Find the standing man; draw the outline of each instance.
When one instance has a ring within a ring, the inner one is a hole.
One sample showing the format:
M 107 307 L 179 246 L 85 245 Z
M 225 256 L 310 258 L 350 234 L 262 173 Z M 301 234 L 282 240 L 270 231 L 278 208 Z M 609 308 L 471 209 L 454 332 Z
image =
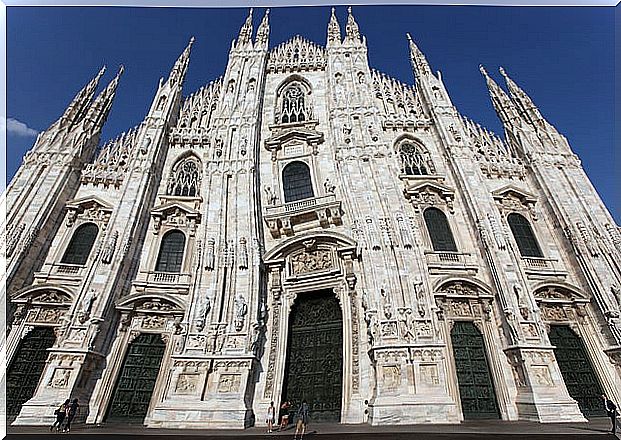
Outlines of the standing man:
M 616 430 L 616 418 L 617 414 L 616 405 L 604 394 L 603 393 L 601 397 L 604 403 L 605 409 L 608 416 L 610 417 L 611 421 L 611 430 L 610 432 L 614 434 Z
M 302 440 L 308 424 L 309 420 L 309 407 L 305 399 L 303 401 L 298 410 L 296 416 L 296 430 L 294 436 L 294 440 L 298 439 L 298 432 L 300 435 L 299 440 Z

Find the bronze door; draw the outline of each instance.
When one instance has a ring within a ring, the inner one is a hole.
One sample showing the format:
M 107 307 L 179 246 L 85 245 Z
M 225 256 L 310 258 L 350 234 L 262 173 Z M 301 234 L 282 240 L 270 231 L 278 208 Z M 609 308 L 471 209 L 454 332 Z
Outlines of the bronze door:
M 159 334 L 142 333 L 130 344 L 118 378 L 108 414 L 108 420 L 143 421 L 147 413 L 160 369 L 165 349 L 165 345 Z
M 12 421 L 19 413 L 23 404 L 33 397 L 43 372 L 48 354 L 48 349 L 52 347 L 55 341 L 55 334 L 51 327 L 34 327 L 20 343 L 17 351 L 7 370 L 6 399 L 7 397 L 7 421 Z
M 463 322 L 459 321 L 454 323 L 451 333 L 451 338 L 459 388 L 462 410 L 464 419 L 499 419 L 499 412 L 483 339 L 482 335 L 472 322 Z
M 596 375 L 589 360 L 582 340 L 567 326 L 551 326 L 549 336 L 551 344 L 555 346 L 554 352 L 565 383 L 570 396 L 577 401 L 580 408 L 584 415 L 591 416 L 605 416 L 601 398 L 602 390 Z
M 283 389 L 283 401 L 293 401 L 292 411 L 296 411 L 304 398 L 309 403 L 311 422 L 329 421 L 334 422 L 340 421 L 341 412 L 343 355 L 342 350 L 342 313 L 337 299 L 332 291 L 321 291 L 299 295 L 292 308 L 289 323 L 288 352 Z

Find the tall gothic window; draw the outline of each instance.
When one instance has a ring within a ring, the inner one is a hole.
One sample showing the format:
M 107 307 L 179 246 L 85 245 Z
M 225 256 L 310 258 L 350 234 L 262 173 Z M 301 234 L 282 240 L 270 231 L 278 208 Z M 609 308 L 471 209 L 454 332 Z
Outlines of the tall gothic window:
M 201 173 L 200 172 L 200 164 L 197 158 L 190 156 L 178 162 L 174 167 L 169 180 L 167 191 L 167 195 L 182 196 L 196 196 L 199 191 Z
M 95 241 L 98 234 L 98 227 L 93 223 L 85 223 L 78 227 L 73 235 L 69 244 L 60 262 L 66 264 L 84 265 L 87 261 Z
M 433 165 L 429 157 L 429 154 L 423 146 L 410 141 L 404 141 L 399 148 L 399 155 L 401 163 L 401 173 L 407 175 L 426 175 L 434 173 Z
M 508 214 L 507 220 L 518 247 L 520 254 L 524 257 L 544 257 L 539 246 L 529 221 L 522 215 L 515 213 Z
M 160 246 L 160 248 L 155 270 L 158 272 L 180 273 L 181 271 L 183 260 L 185 244 L 185 236 L 180 230 L 173 230 L 166 233 L 163 237 Z
M 456 252 L 457 248 L 447 219 L 444 213 L 440 210 L 436 208 L 427 208 L 423 214 L 424 218 L 434 251 L 447 252 Z
M 302 162 L 292 162 L 285 167 L 282 173 L 285 203 L 314 197 L 313 189 L 309 166 Z
M 304 90 L 299 83 L 292 83 L 283 91 L 281 114 L 281 123 L 291 123 L 302 122 L 308 119 L 308 113 L 306 107 L 304 94 L 305 94 Z

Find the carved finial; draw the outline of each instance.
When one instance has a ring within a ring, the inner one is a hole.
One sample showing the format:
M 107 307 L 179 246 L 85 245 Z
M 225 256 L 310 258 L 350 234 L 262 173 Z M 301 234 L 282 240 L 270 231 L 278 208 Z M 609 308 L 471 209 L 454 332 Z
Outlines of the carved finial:
M 327 37 L 329 46 L 331 44 L 340 43 L 341 39 L 341 33 L 339 24 L 337 19 L 335 15 L 335 9 L 334 6 L 331 10 L 331 17 L 328 26 L 328 33 Z
M 351 5 L 348 8 L 348 17 L 346 27 L 346 33 L 345 40 L 348 41 L 360 42 L 360 34 L 358 25 L 353 17 Z
M 489 76 L 485 68 L 482 64 L 479 64 L 479 69 L 482 74 L 486 77 L 490 77 Z

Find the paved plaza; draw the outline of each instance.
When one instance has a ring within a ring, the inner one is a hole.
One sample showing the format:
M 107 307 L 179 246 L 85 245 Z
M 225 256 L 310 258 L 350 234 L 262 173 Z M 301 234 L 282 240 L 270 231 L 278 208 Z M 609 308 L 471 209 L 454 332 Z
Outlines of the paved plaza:
M 540 439 L 545 440 L 556 439 L 573 440 L 602 439 L 614 439 L 619 438 L 608 433 L 609 419 L 599 418 L 586 423 L 552 424 L 542 424 L 529 422 L 485 421 L 471 421 L 456 425 L 424 425 L 373 427 L 368 425 L 310 424 L 309 431 L 304 437 L 310 439 L 316 439 L 396 440 L 406 439 L 425 440 L 467 440 L 474 439 L 481 440 L 488 439 L 499 440 L 520 439 L 531 440 Z M 108 424 L 99 426 L 76 425 L 70 434 L 50 434 L 48 428 L 23 426 L 11 427 L 6 439 L 13 439 L 17 440 L 67 437 L 73 439 L 106 439 L 121 440 L 154 438 L 158 440 L 181 438 L 185 440 L 195 440 L 202 439 L 209 440 L 242 438 L 246 440 L 255 439 L 279 439 L 292 438 L 295 430 L 293 426 L 282 432 L 266 433 L 264 428 L 252 428 L 244 430 L 187 430 L 151 429 L 138 425 L 123 425 Z

